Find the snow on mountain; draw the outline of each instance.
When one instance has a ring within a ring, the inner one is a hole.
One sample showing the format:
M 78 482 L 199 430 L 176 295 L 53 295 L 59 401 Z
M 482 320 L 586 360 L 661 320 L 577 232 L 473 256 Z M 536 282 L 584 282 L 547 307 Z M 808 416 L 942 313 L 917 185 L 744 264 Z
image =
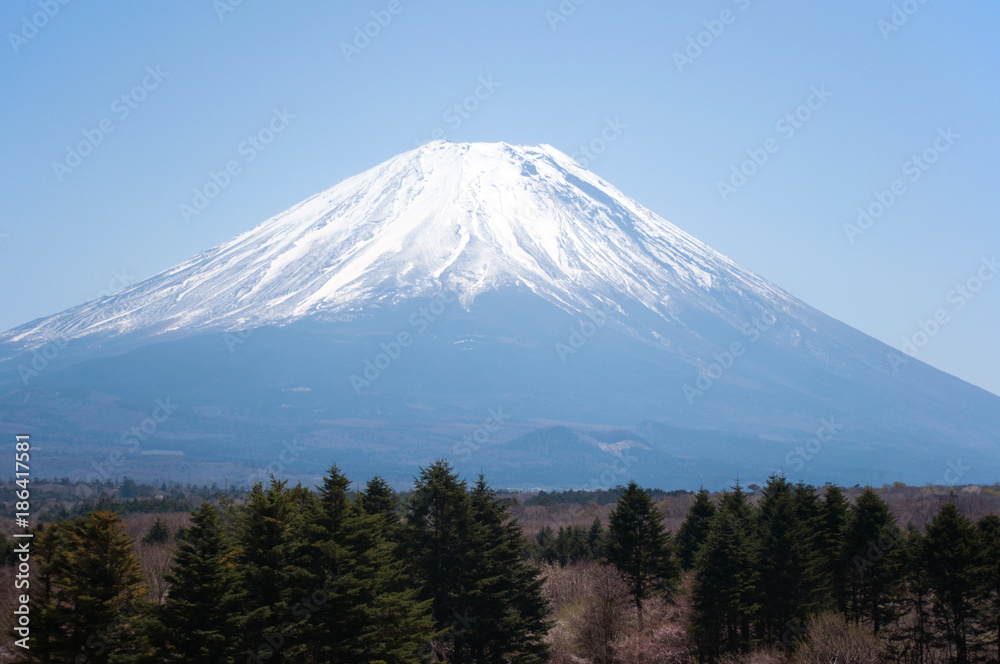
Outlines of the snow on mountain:
M 54 338 L 106 338 L 124 335 L 189 334 L 211 329 L 243 329 L 286 323 L 308 316 L 343 319 L 370 308 L 452 289 L 466 307 L 484 292 L 511 287 L 526 289 L 569 312 L 614 307 L 623 296 L 636 300 L 662 319 L 673 320 L 677 304 L 706 310 L 734 323 L 733 298 L 750 298 L 763 308 L 800 309 L 804 306 L 779 289 L 649 211 L 551 146 L 526 147 L 497 143 L 460 144 L 437 141 L 391 159 L 318 194 L 229 241 L 134 286 L 1 334 L 0 343 L 26 349 Z
M 435 142 L 402 154 L 322 192 L 231 240 L 130 288 L 0 334 L 0 430 L 45 432 L 56 442 L 42 460 L 49 472 L 79 476 L 162 398 L 183 406 L 155 429 L 155 448 L 182 453 L 184 465 L 156 466 L 152 456 L 136 460 L 127 473 L 215 478 L 270 466 L 289 437 L 304 442 L 295 472 L 322 473 L 333 458 L 359 477 L 379 473 L 406 480 L 415 466 L 440 456 L 455 457 L 467 474 L 486 470 L 508 486 L 580 487 L 608 472 L 656 486 L 721 486 L 738 474 L 762 478 L 780 469 L 814 481 L 935 482 L 955 463 L 971 469 L 962 481 L 994 481 L 1000 418 L 997 397 L 916 361 L 804 304 L 663 220 L 553 148 Z M 406 316 L 446 290 L 459 298 L 426 333 Z M 485 444 L 461 444 L 497 408 L 514 419 Z M 622 441 L 645 441 L 627 448 L 631 465 L 621 470 Z M 390 349 L 401 330 L 412 333 L 412 344 Z M 583 336 L 587 315 L 602 326 Z M 218 334 L 219 330 L 257 330 L 251 335 Z

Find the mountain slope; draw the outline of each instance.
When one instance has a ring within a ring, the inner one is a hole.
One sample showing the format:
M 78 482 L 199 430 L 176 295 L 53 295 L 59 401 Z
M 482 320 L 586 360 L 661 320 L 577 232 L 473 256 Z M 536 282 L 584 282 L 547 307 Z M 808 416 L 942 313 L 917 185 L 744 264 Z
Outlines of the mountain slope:
M 333 459 L 361 473 L 410 476 L 414 465 L 448 455 L 469 472 L 494 470 L 508 484 L 562 488 L 637 478 L 660 487 L 721 485 L 736 472 L 756 478 L 781 470 L 814 480 L 939 482 L 957 463 L 966 482 L 996 479 L 1000 399 L 913 359 L 901 363 L 894 350 L 806 305 L 660 218 L 553 148 L 436 142 L 403 154 L 344 181 L 229 241 L 130 288 L 0 334 L 0 431 L 48 431 L 56 442 L 48 461 L 72 475 L 107 472 L 136 475 L 163 473 L 162 452 L 174 454 L 171 468 L 191 474 L 252 473 L 274 466 L 298 476 L 317 476 Z M 180 406 L 152 429 L 122 464 L 96 472 L 91 457 L 105 458 L 163 397 Z M 604 433 L 624 428 L 644 443 L 602 442 Z M 276 462 L 290 439 L 297 447 L 293 462 Z M 623 449 L 639 460 L 622 466 Z M 533 457 L 545 470 L 529 470 Z

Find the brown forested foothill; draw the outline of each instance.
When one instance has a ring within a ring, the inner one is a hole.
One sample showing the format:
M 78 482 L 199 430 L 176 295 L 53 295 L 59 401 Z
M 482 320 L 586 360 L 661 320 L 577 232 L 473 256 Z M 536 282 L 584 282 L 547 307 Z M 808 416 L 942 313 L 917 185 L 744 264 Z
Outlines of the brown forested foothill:
M 474 662 L 808 664 L 966 664 L 1000 662 L 1000 491 L 995 487 L 813 487 L 772 476 L 764 487 L 736 485 L 724 492 L 652 492 L 632 484 L 599 493 L 498 494 L 481 478 L 470 487 L 444 461 L 421 470 L 411 490 L 399 495 L 378 476 L 357 491 L 335 466 L 316 490 L 275 480 L 246 491 L 127 485 L 128 496 L 107 485 L 97 499 L 66 501 L 65 482 L 56 485 L 46 521 L 34 528 L 30 651 L 14 647 L 10 638 L 2 658 L 33 662 L 269 662 Z M 10 634 L 14 569 L 10 541 L 2 539 L 4 631 Z M 174 504 L 189 504 L 191 512 L 176 512 Z

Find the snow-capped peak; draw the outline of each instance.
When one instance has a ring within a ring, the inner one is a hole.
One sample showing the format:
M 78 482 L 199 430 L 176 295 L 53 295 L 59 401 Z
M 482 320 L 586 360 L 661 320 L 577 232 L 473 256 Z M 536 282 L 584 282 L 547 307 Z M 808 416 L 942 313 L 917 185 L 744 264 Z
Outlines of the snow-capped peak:
M 132 287 L 0 335 L 0 341 L 28 344 L 36 339 L 228 329 L 283 324 L 306 316 L 340 317 L 451 289 L 467 307 L 483 292 L 511 287 L 526 289 L 568 311 L 582 311 L 630 297 L 667 319 L 676 300 L 724 313 L 720 301 L 749 291 L 761 300 L 787 302 L 788 295 L 652 213 L 550 145 L 518 146 L 501 143 L 454 143 L 436 141 L 397 156 L 312 197 L 231 240 Z

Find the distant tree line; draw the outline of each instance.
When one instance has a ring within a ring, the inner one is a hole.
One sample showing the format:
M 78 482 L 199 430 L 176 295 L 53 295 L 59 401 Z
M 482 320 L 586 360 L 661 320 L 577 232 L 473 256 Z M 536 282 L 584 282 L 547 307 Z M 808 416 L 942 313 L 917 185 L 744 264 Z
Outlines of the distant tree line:
M 541 491 L 525 500 L 525 505 L 531 506 L 536 505 L 572 504 L 579 505 L 594 503 L 598 505 L 607 505 L 616 503 L 626 490 L 626 486 L 619 486 L 609 489 L 555 491 L 551 492 Z M 659 502 L 666 498 L 687 495 L 693 492 L 685 490 L 676 490 L 666 491 L 658 489 L 645 489 L 646 492 L 654 502 Z
M 31 607 L 33 642 L 21 661 L 44 663 L 283 663 L 368 662 L 541 663 L 549 656 L 549 613 L 538 562 L 564 566 L 583 560 L 613 565 L 632 600 L 640 628 L 649 598 L 690 598 L 689 629 L 698 661 L 744 664 L 740 658 L 764 649 L 798 655 L 791 662 L 865 664 L 872 659 L 846 653 L 815 655 L 818 633 L 848 621 L 853 634 L 877 635 L 878 658 L 908 664 L 1000 662 L 1000 517 L 991 514 L 972 523 L 951 503 L 944 504 L 923 531 L 898 525 L 886 503 L 870 488 L 849 502 L 840 488 L 830 485 L 821 490 L 774 475 L 760 491 L 748 495 L 738 484 L 715 499 L 701 489 L 676 533 L 666 531 L 652 492 L 632 483 L 615 489 L 615 504 L 606 522 L 541 529 L 529 542 L 509 512 L 508 502 L 480 478 L 470 487 L 443 460 L 424 468 L 403 498 L 376 476 L 360 491 L 350 491 L 348 479 L 334 465 L 316 490 L 279 481 L 256 485 L 239 501 L 203 502 L 176 535 L 158 518 L 142 539 L 145 546 L 176 542 L 163 603 L 148 602 L 142 570 L 121 518 L 102 501 L 88 515 L 39 526 L 35 533 Z M 0 536 L 0 557 L 8 562 L 12 545 Z

